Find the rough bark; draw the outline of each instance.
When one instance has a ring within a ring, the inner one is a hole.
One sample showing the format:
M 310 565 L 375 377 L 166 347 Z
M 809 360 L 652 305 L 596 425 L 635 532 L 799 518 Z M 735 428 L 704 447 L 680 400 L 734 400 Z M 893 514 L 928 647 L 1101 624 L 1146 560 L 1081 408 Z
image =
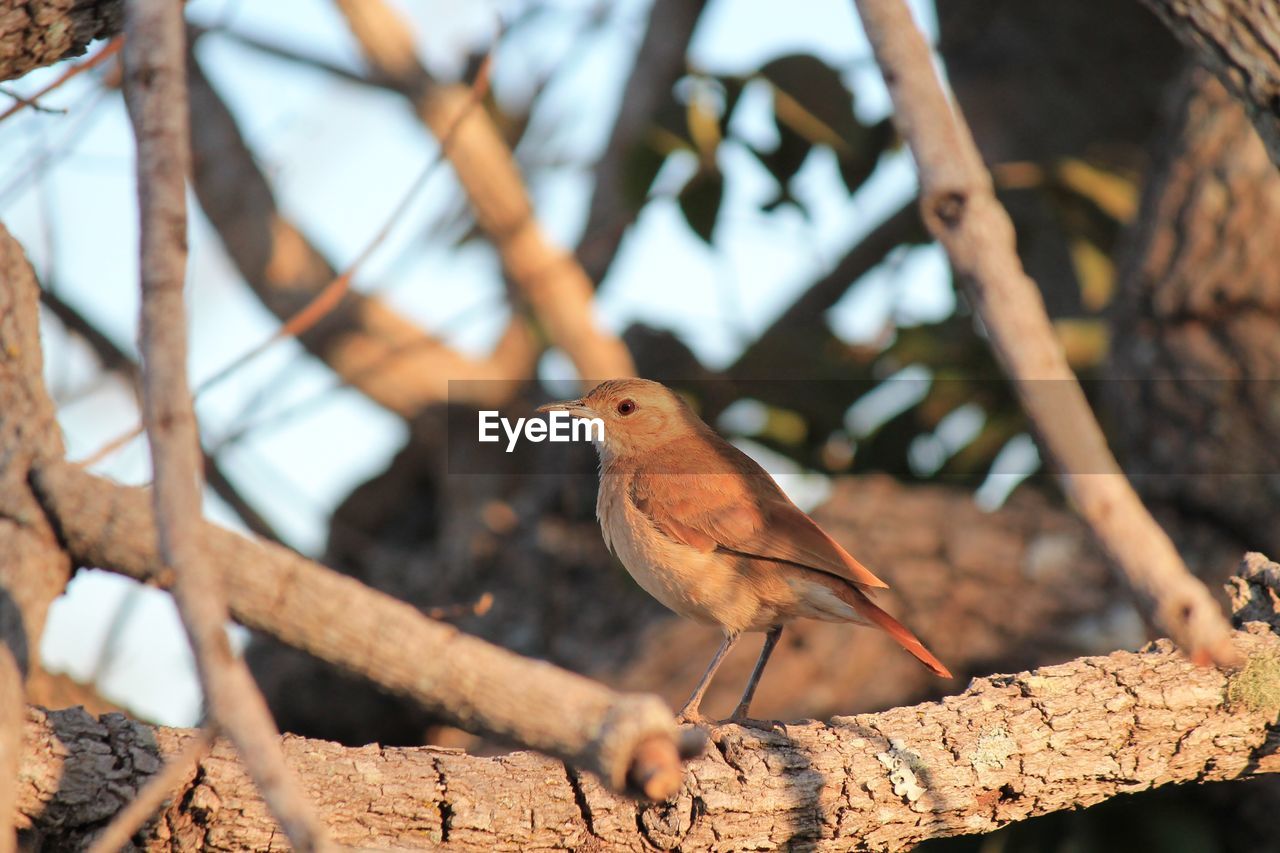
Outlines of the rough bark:
M 687 766 L 681 792 L 669 801 L 648 807 L 613 795 L 551 760 L 525 752 L 486 759 L 432 748 L 350 748 L 292 737 L 283 742 L 291 766 L 314 796 L 335 840 L 353 846 L 471 850 L 560 849 L 822 849 L 899 850 L 931 837 L 988 831 L 1007 823 L 1166 784 L 1247 778 L 1279 770 L 1275 721 L 1280 704 L 1280 640 L 1267 622 L 1251 622 L 1231 640 L 1248 665 L 1234 676 L 1190 664 L 1165 641 L 1139 654 L 1120 652 L 1023 673 L 976 679 L 962 695 L 908 708 L 790 725 L 782 733 L 722 725 L 712 733 L 717 748 Z M 19 794 L 19 823 L 48 845 L 73 846 L 98 829 L 158 767 L 159 759 L 182 750 L 192 732 L 147 727 L 114 714 L 96 720 L 81 711 L 31 710 Z M 175 791 L 159 819 L 134 839 L 144 849 L 275 849 L 281 842 L 232 750 L 221 743 Z M 1274 605 L 1263 599 L 1261 609 L 1274 620 Z
M 32 670 L 38 670 L 38 655 L 49 605 L 65 589 L 71 567 L 28 484 L 32 467 L 62 454 L 63 448 L 53 408 L 41 385 L 42 358 L 36 318 L 37 288 L 30 266 L 17 242 L 0 225 L 0 808 L 9 809 L 14 801 L 13 777 L 21 749 L 24 682 Z M 14 838 L 7 813 L 0 813 L 0 852 L 14 850 Z
M 202 207 L 247 284 L 271 312 L 284 321 L 297 314 L 339 273 L 278 210 L 270 185 L 246 145 L 231 114 L 192 56 L 188 63 L 193 151 L 193 187 Z M 406 418 L 415 417 L 430 404 L 449 400 L 449 379 L 504 380 L 472 382 L 468 387 L 487 395 L 490 403 L 500 402 L 514 392 L 514 381 L 530 374 L 536 353 L 531 333 L 522 318 L 514 318 L 489 358 L 473 359 L 456 352 L 402 316 L 381 299 L 349 290 L 326 317 L 299 337 L 299 342 L 343 379 L 377 403 Z
M 6 0 L 0 4 L 0 81 L 18 77 L 35 68 L 83 54 L 91 41 L 118 34 L 123 22 L 123 0 Z
M 1197 660 L 1230 663 L 1226 621 L 1212 596 L 1188 571 L 1169 538 L 1149 514 L 1120 469 L 1051 328 L 1042 299 L 1016 256 L 1013 225 L 994 195 L 992 183 L 961 114 L 949 100 L 936 75 L 929 50 L 903 0 L 857 0 L 859 12 L 894 105 L 894 121 L 915 157 L 921 186 L 922 212 L 927 227 L 944 247 L 988 334 L 993 351 L 1012 381 L 1044 451 L 1073 503 L 1137 596 L 1146 616 Z
M 1273 3 L 1256 0 L 1221 0 L 1212 4 L 1191 0 L 1143 0 L 1144 4 L 1155 12 L 1179 39 L 1194 50 L 1198 59 L 1218 76 L 1219 80 L 1240 99 L 1266 147 L 1274 164 L 1280 165 L 1280 11 Z
M 1275 264 L 1275 250 L 1280 241 L 1280 176 L 1241 106 L 1212 75 L 1202 70 L 1188 75 L 1178 91 L 1170 121 L 1160 136 L 1163 146 L 1142 200 L 1141 210 L 1119 269 L 1119 296 L 1114 316 L 1110 389 L 1119 444 L 1128 468 L 1146 495 L 1185 527 L 1193 522 L 1220 529 L 1248 547 L 1280 548 L 1280 533 L 1273 521 L 1280 456 L 1274 437 L 1280 433 L 1280 415 L 1273 403 L 1280 372 L 1280 265 Z
M 198 526 L 197 547 L 218 570 L 235 620 L 411 699 L 458 726 L 556 755 L 601 775 L 611 787 L 644 789 L 647 781 L 670 773 L 678 765 L 676 731 L 670 711 L 656 697 L 619 693 L 545 663 L 530 661 L 426 618 L 413 607 L 390 598 L 276 545 L 257 542 L 205 522 Z M 174 580 L 156 552 L 154 523 L 145 491 L 113 485 L 64 463 L 51 463 L 32 473 L 46 512 L 55 519 L 62 541 L 78 564 L 108 569 L 167 588 Z

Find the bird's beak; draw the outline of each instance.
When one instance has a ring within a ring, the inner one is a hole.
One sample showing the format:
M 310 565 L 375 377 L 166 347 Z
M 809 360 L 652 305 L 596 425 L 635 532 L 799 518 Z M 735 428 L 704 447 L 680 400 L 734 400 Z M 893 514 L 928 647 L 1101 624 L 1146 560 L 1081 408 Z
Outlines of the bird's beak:
M 569 412 L 571 417 L 589 419 L 597 416 L 593 409 L 586 405 L 582 399 L 547 404 L 539 407 L 536 411 L 540 413 L 559 411 Z

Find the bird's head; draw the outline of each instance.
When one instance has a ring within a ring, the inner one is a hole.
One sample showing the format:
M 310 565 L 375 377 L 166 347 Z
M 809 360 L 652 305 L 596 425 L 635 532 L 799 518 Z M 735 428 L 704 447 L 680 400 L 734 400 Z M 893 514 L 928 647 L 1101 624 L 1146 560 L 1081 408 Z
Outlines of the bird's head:
M 580 399 L 546 405 L 539 408 L 539 412 L 564 411 L 576 418 L 599 418 L 604 423 L 604 440 L 596 442 L 601 455 L 606 458 L 626 457 L 646 453 L 698 429 L 701 423 L 676 393 L 659 383 L 641 379 L 617 379 L 603 382 Z

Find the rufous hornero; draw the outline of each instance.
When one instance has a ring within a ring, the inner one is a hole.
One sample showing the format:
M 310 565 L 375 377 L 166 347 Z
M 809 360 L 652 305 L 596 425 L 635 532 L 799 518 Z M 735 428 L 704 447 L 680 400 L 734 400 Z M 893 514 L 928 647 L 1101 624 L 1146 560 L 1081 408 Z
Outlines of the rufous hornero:
M 575 418 L 601 418 L 605 437 L 595 442 L 601 459 L 597 512 L 605 542 L 640 586 L 676 614 L 722 629 L 724 641 L 679 716 L 684 722 L 701 723 L 700 702 L 719 665 L 744 632 L 766 632 L 763 648 L 731 721 L 746 720 L 756 686 L 786 623 L 801 618 L 874 626 L 884 631 L 935 674 L 948 679 L 952 675 L 907 628 L 871 601 L 872 592 L 887 586 L 790 500 L 763 467 L 712 430 L 672 390 L 656 382 L 634 378 L 604 381 L 581 399 L 545 405 L 538 412 L 565 411 Z

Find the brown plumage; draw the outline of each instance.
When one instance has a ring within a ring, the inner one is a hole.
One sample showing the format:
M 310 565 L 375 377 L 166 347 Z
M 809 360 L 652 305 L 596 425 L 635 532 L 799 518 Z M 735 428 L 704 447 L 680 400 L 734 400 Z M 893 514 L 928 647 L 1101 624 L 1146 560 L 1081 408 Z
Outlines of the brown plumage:
M 604 441 L 597 442 L 601 463 L 597 513 L 607 545 L 642 587 L 669 608 L 686 617 L 721 627 L 727 637 L 680 716 L 697 721 L 699 703 L 718 665 L 743 632 L 767 631 L 766 643 L 741 700 L 731 719 L 745 719 L 756 685 L 785 623 L 800 617 L 868 625 L 882 629 L 938 676 L 951 675 L 911 632 L 869 599 L 871 591 L 887 586 L 795 506 L 763 468 L 708 427 L 669 388 L 648 380 L 626 379 L 603 382 L 582 399 L 541 407 L 604 421 Z

